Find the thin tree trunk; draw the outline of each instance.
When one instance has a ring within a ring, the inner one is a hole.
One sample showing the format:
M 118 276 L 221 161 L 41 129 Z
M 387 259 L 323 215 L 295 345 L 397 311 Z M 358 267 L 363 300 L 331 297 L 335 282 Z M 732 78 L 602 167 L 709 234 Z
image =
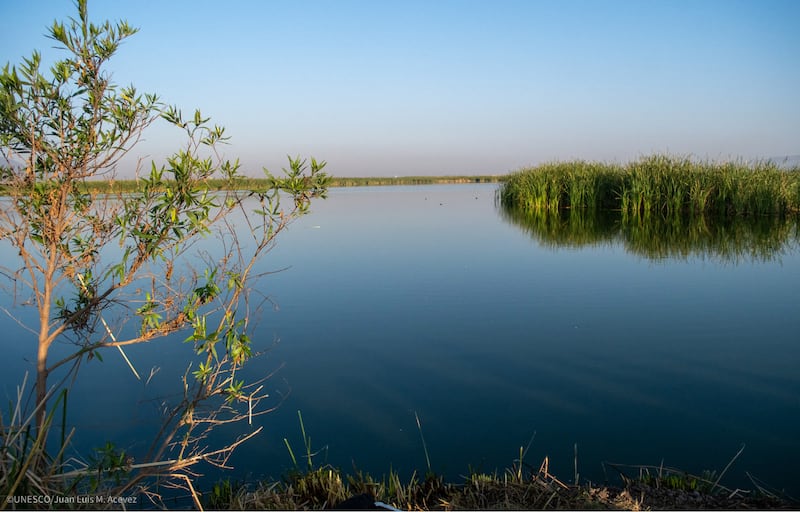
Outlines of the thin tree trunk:
M 47 382 L 49 374 L 47 363 L 47 359 L 50 345 L 52 341 L 52 337 L 50 331 L 50 299 L 51 295 L 50 291 L 51 273 L 48 273 L 45 278 L 43 298 L 40 304 L 40 327 L 38 344 L 37 361 L 36 388 L 36 407 L 38 407 L 36 415 L 36 424 L 38 433 L 41 433 L 45 421 L 46 415 Z
M 36 422 L 37 430 L 40 434 L 44 424 L 46 413 L 47 382 L 48 376 L 47 359 L 49 344 L 46 339 L 42 339 L 46 333 L 40 334 L 37 358 L 36 391 L 36 405 L 38 408 L 36 415 Z

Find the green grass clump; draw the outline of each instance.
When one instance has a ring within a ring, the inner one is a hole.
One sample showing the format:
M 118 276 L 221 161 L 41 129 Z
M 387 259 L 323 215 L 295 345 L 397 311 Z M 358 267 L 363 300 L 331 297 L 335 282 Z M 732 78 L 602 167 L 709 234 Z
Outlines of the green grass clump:
M 500 190 L 500 201 L 506 207 L 528 212 L 555 211 L 563 209 L 599 209 L 618 210 L 630 216 L 709 214 L 728 216 L 783 215 L 800 213 L 800 168 L 785 170 L 770 161 L 748 164 L 741 162 L 700 162 L 687 158 L 679 158 L 663 155 L 653 155 L 625 165 L 586 162 L 582 161 L 550 163 L 518 171 L 510 176 Z

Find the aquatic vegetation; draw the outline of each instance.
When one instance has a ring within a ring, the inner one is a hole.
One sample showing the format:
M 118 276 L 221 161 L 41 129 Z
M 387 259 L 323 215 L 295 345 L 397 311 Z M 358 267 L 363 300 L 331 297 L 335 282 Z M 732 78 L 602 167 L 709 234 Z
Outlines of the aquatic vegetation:
M 700 162 L 687 158 L 680 158 L 664 155 L 653 155 L 625 165 L 586 162 L 582 161 L 548 163 L 533 168 L 523 169 L 509 176 L 500 190 L 500 200 L 503 206 L 527 212 L 567 209 L 596 209 L 619 210 L 628 216 L 647 217 L 654 215 L 712 214 L 726 216 L 782 215 L 800 213 L 800 168 L 783 169 L 777 164 L 769 161 L 752 163 L 738 162 Z
M 690 159 L 656 155 L 625 165 L 579 162 L 553 163 L 523 170 L 511 175 L 501 187 L 498 196 L 503 216 L 547 246 L 578 246 L 621 243 L 631 252 L 653 259 L 698 256 L 730 261 L 745 259 L 768 260 L 780 255 L 789 247 L 798 244 L 800 208 L 800 168 L 784 169 L 771 162 L 749 164 L 732 162 L 718 163 L 699 163 Z

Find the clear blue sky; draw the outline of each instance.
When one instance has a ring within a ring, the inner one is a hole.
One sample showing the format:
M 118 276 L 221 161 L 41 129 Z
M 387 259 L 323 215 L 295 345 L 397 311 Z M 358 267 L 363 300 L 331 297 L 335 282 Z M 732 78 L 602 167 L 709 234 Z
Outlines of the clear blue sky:
M 240 157 L 249 174 L 257 175 L 263 165 L 274 171 L 285 165 L 285 154 L 299 154 L 328 160 L 330 172 L 340 176 L 499 173 L 548 160 L 585 159 L 622 162 L 654 151 L 716 159 L 773 157 L 800 153 L 800 2 L 792 0 L 550 1 L 429 1 L 335 0 L 321 1 L 89 0 L 89 16 L 96 21 L 125 19 L 141 30 L 121 48 L 111 67 L 116 81 L 155 93 L 189 112 L 198 107 L 227 129 L 233 139 L 225 154 Z M 0 0 L 0 63 L 17 63 L 34 49 L 57 56 L 44 33 L 53 20 L 76 15 L 69 0 Z M 178 145 L 177 132 L 156 128 L 140 150 L 157 157 Z

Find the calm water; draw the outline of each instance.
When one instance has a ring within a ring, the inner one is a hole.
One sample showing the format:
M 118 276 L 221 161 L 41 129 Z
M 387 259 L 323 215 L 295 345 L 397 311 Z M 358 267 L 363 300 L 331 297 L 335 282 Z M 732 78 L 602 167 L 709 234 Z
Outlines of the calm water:
M 303 451 L 297 414 L 300 409 L 318 462 L 381 474 L 395 468 L 404 477 L 427 466 L 414 413 L 420 418 L 433 469 L 454 479 L 474 468 L 485 471 L 509 467 L 536 433 L 525 460 L 536 467 L 549 455 L 551 472 L 571 482 L 576 443 L 581 480 L 605 481 L 602 461 L 673 466 L 692 472 L 723 469 L 743 443 L 747 446 L 721 484 L 750 487 L 745 470 L 773 486 L 800 494 L 797 465 L 800 455 L 800 253 L 792 243 L 770 262 L 746 257 L 731 261 L 696 252 L 680 258 L 649 258 L 616 236 L 589 245 L 547 243 L 498 212 L 494 199 L 496 185 L 437 186 L 336 189 L 306 217 L 292 225 L 263 263 L 263 271 L 292 267 L 264 279 L 261 291 L 273 301 L 259 317 L 258 349 L 270 349 L 247 368 L 251 377 L 278 371 L 267 383 L 279 408 L 256 422 L 266 430 L 231 459 L 240 478 L 276 477 L 292 465 L 283 441 L 287 437 L 297 454 Z M 104 364 L 87 364 L 73 395 L 74 418 L 89 434 L 106 436 L 112 431 L 138 448 L 157 408 L 149 399 L 177 388 L 190 353 L 178 342 L 129 349 L 138 367 L 161 367 L 147 388 L 133 378 L 120 358 L 109 353 Z M 4 383 L 8 396 L 33 353 L 32 344 L 9 343 Z M 23 331 L 3 318 L 6 340 L 22 339 Z

